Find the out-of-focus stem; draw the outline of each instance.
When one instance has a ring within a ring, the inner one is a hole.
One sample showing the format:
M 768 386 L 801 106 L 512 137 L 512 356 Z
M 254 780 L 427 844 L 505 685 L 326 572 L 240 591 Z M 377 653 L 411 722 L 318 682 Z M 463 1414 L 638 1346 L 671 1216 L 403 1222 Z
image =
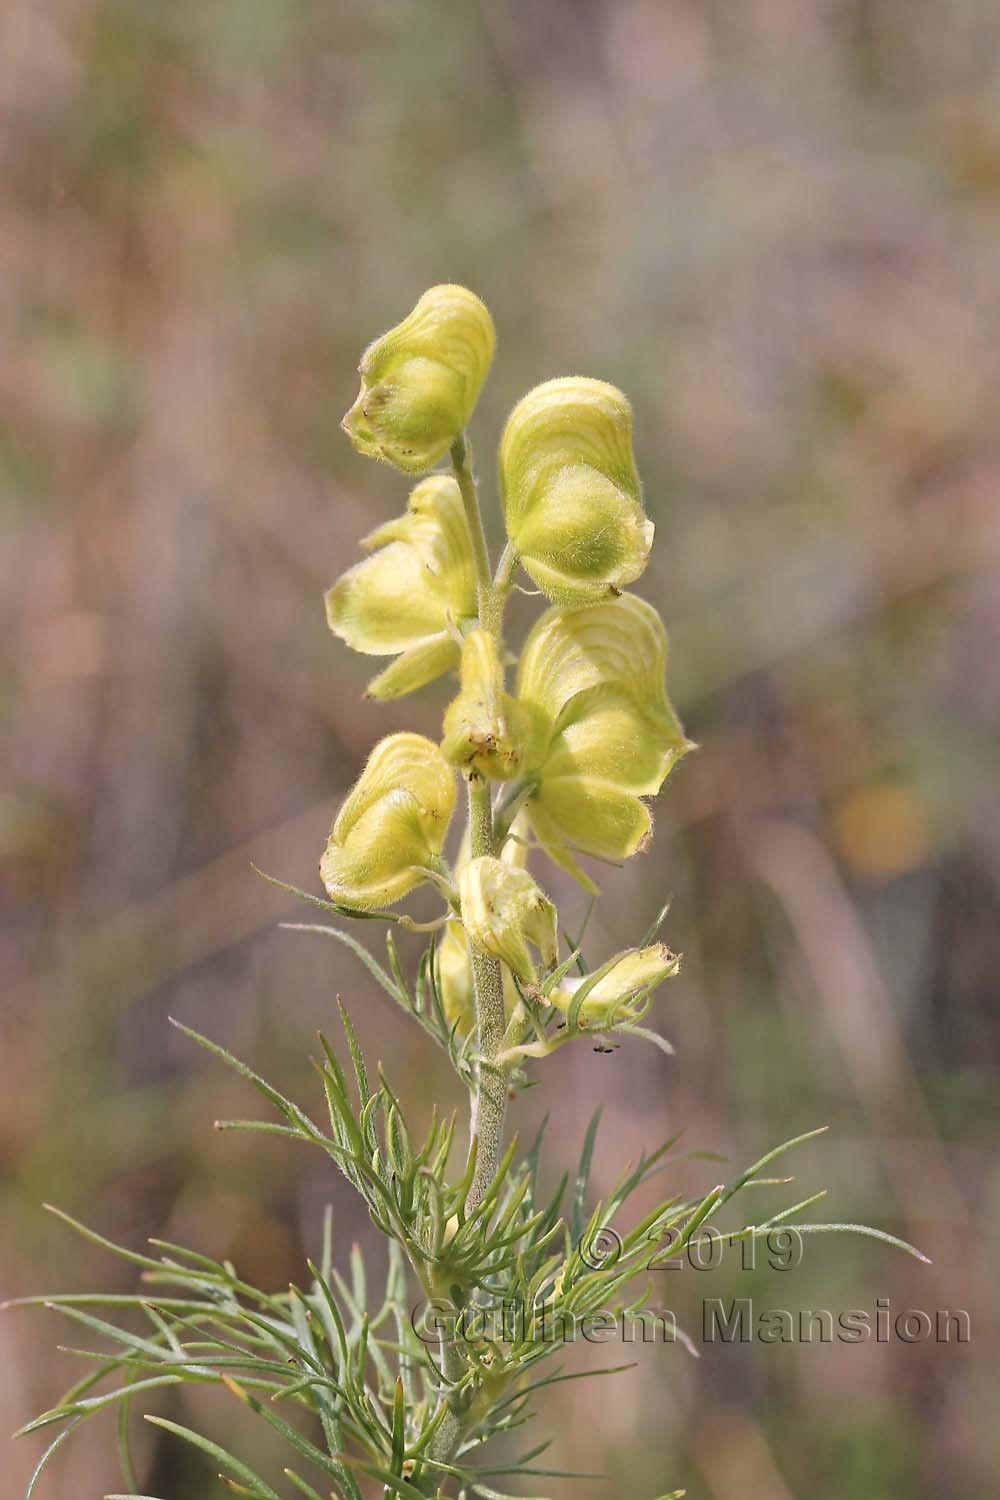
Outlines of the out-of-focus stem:
M 453 471 L 461 493 L 473 554 L 476 574 L 480 625 L 500 639 L 503 608 L 507 589 L 499 589 L 494 586 L 475 480 L 471 471 L 469 450 L 463 434 L 455 440 L 450 453 Z
M 477 1147 L 475 1171 L 465 1210 L 469 1214 L 479 1206 L 494 1176 L 500 1159 L 507 1099 L 507 1070 L 494 1062 L 502 1047 L 505 1025 L 505 1013 L 502 975 L 500 961 L 473 943 L 469 943 L 476 1006 L 478 1067 L 472 1104 L 471 1133 Z M 468 791 L 471 853 L 473 858 L 496 853 L 489 783 L 474 774 L 468 780 Z
M 478 1061 L 471 1095 L 470 1150 L 475 1150 L 475 1167 L 464 1210 L 467 1216 L 477 1211 L 494 1179 L 501 1156 L 507 1101 L 508 1069 L 497 1063 L 506 1027 L 501 962 L 470 941 L 470 961 L 474 988 Z M 452 469 L 461 492 L 476 569 L 480 626 L 501 640 L 503 613 L 516 557 L 508 545 L 493 581 L 476 486 L 470 467 L 464 436 L 458 437 L 451 450 Z M 439 1398 L 449 1406 L 429 1446 L 428 1457 L 445 1463 L 452 1457 L 470 1420 L 476 1419 L 458 1408 L 448 1392 L 467 1370 L 458 1340 L 461 1334 L 441 1332 L 441 1367 L 446 1387 Z M 472 772 L 467 778 L 470 851 L 472 858 L 498 855 L 489 781 Z M 432 1470 L 423 1483 L 425 1493 L 434 1493 L 441 1472 Z

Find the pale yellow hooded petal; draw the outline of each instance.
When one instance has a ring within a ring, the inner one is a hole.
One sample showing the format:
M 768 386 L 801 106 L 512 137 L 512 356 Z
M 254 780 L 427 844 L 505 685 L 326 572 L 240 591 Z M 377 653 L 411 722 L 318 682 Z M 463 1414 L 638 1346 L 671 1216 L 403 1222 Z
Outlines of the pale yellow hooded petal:
M 664 682 L 667 653 L 666 633 L 655 609 L 632 595 L 625 595 L 578 608 L 554 607 L 541 616 L 525 644 L 518 675 L 518 697 L 529 713 L 533 728 L 524 765 L 536 784 L 527 811 L 535 832 L 550 854 L 593 890 L 593 881 L 583 875 L 570 847 L 606 860 L 622 860 L 639 851 L 647 842 L 653 823 L 642 798 L 656 794 L 675 763 L 690 747 L 670 704 Z
M 512 411 L 502 438 L 499 462 L 507 532 L 522 564 L 546 595 L 558 603 L 581 603 L 599 598 L 638 579 L 647 564 L 654 528 L 643 511 L 640 484 L 632 450 L 632 413 L 625 395 L 613 385 L 582 377 L 566 377 L 545 382 L 528 393 Z
M 416 734 L 401 733 L 389 736 L 376 744 L 359 779 L 338 812 L 320 867 L 322 879 L 332 899 L 356 910 L 392 904 L 425 879 L 424 868 L 439 858 L 455 803 L 455 775 L 432 742 Z
M 359 367 L 362 380 L 360 393 L 342 424 L 357 451 L 387 461 L 407 473 L 424 473 L 445 454 L 468 423 L 492 360 L 495 344 L 494 322 L 480 299 L 463 286 L 447 285 L 434 286 L 422 295 L 409 316 L 366 348 Z
M 476 615 L 477 603 L 473 561 L 460 493 L 454 478 L 435 474 L 413 488 L 405 514 L 385 524 L 366 538 L 363 545 L 379 549 L 345 573 L 326 595 L 327 620 L 332 631 L 358 652 L 374 655 L 398 655 L 400 659 L 370 682 L 368 692 L 375 698 L 392 698 L 410 692 L 459 664 L 461 628 Z

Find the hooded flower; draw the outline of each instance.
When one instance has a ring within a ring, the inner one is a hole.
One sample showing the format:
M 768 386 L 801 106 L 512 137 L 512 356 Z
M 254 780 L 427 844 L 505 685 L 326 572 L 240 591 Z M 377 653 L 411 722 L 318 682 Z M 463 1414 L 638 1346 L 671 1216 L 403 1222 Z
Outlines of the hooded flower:
M 652 819 L 644 798 L 657 794 L 671 768 L 690 748 L 667 697 L 664 682 L 667 652 L 666 634 L 656 610 L 633 595 L 621 595 L 583 608 L 549 608 L 531 631 L 520 661 L 517 697 L 532 717 L 532 733 L 523 768 L 535 785 L 525 809 L 535 833 L 548 852 L 590 890 L 597 889 L 574 859 L 569 847 L 605 860 L 619 861 L 640 851 L 651 833 Z
M 455 804 L 455 775 L 434 743 L 415 733 L 396 733 L 385 738 L 375 746 L 360 777 L 337 814 L 320 866 L 321 878 L 332 900 L 359 911 L 393 904 L 423 881 L 427 867 L 439 858 Z
M 468 423 L 491 364 L 495 346 L 495 330 L 490 314 L 479 298 L 463 286 L 447 285 L 433 286 L 420 297 L 409 316 L 366 348 L 359 367 L 362 382 L 358 397 L 341 423 L 355 448 L 365 455 L 383 459 L 410 475 L 426 472 L 447 452 Z
M 504 429 L 499 458 L 503 503 L 508 534 L 525 569 L 551 601 L 569 604 L 595 600 L 636 580 L 646 567 L 654 529 L 643 510 L 640 483 L 632 451 L 632 410 L 622 391 L 604 382 L 579 376 L 548 381 L 532 390 L 516 405 Z
M 455 479 L 437 474 L 418 483 L 412 491 L 405 514 L 375 530 L 361 543 L 374 554 L 348 570 L 325 595 L 329 628 L 355 650 L 369 655 L 395 655 L 397 660 L 369 683 L 368 694 L 379 699 L 396 698 L 421 686 L 459 663 L 459 633 L 477 613 L 474 565 L 460 492 Z

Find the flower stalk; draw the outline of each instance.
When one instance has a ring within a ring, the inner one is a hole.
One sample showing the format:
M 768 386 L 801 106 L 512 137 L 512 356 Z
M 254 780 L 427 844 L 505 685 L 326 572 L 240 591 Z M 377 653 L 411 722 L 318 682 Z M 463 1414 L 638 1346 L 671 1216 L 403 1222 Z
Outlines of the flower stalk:
M 383 1293 L 356 1246 L 340 1273 L 330 1223 L 306 1284 L 272 1295 L 241 1281 L 231 1264 L 169 1245 L 163 1257 L 120 1251 L 171 1295 L 63 1296 L 48 1301 L 119 1350 L 93 1353 L 99 1369 L 23 1431 L 67 1423 L 38 1463 L 28 1491 L 72 1427 L 105 1407 L 117 1407 L 126 1485 L 133 1495 L 143 1487 L 127 1448 L 128 1406 L 147 1386 L 217 1382 L 292 1447 L 288 1480 L 301 1494 L 361 1500 L 363 1479 L 390 1497 L 486 1494 L 480 1444 L 521 1424 L 546 1380 L 537 1367 L 562 1345 L 537 1333 L 539 1311 L 571 1338 L 580 1313 L 643 1308 L 626 1286 L 683 1254 L 692 1237 L 745 1186 L 778 1184 L 759 1175 L 800 1136 L 704 1194 L 673 1194 L 621 1236 L 612 1226 L 636 1192 L 665 1165 L 670 1144 L 644 1157 L 586 1211 L 597 1118 L 587 1128 L 570 1198 L 539 1188 L 540 1139 L 524 1157 L 503 1143 L 508 1104 L 537 1062 L 582 1038 L 602 1053 L 633 1037 L 673 1050 L 645 1021 L 656 989 L 679 971 L 680 958 L 655 938 L 667 910 L 630 948 L 585 962 L 581 930 L 561 958 L 557 906 L 527 865 L 542 851 L 560 879 L 597 895 L 585 858 L 611 865 L 642 855 L 654 831 L 649 803 L 690 748 L 666 694 L 667 635 L 655 608 L 622 589 L 641 577 L 653 538 L 632 449 L 632 411 L 622 391 L 577 376 L 545 382 L 518 402 L 503 431 L 497 476 L 508 540 L 493 574 L 465 430 L 494 355 L 491 315 L 470 290 L 452 285 L 430 288 L 403 321 L 369 346 L 360 362 L 361 389 L 343 424 L 356 450 L 418 477 L 404 513 L 364 539 L 370 555 L 343 574 L 325 598 L 330 629 L 353 650 L 392 659 L 369 683 L 369 697 L 395 700 L 454 670 L 461 675 L 438 742 L 404 730 L 379 739 L 335 819 L 319 867 L 328 900 L 285 886 L 337 920 L 294 925 L 345 945 L 451 1065 L 469 1092 L 469 1142 L 436 1108 L 422 1137 L 409 1129 L 402 1102 L 380 1070 L 374 1081 L 344 1006 L 342 1055 L 321 1036 L 325 1125 L 207 1037 L 179 1028 L 261 1093 L 280 1121 L 220 1120 L 218 1128 L 276 1133 L 319 1149 L 361 1197 L 388 1250 Z M 524 641 L 512 693 L 505 682 L 504 607 L 520 567 L 551 602 Z M 152 1416 L 164 1431 L 200 1450 L 238 1493 L 284 1500 L 241 1456 L 181 1424 Z M 755 1219 L 728 1240 L 750 1239 L 797 1219 L 821 1194 Z M 411 980 L 393 938 L 399 930 L 434 934 Z M 424 886 L 439 897 L 442 913 L 424 921 L 391 909 Z M 144 1325 L 144 1337 L 81 1310 L 112 1301 Z M 409 1298 L 415 1284 L 445 1318 L 425 1336 Z M 891 1236 L 854 1225 L 798 1223 L 798 1233 L 865 1232 L 900 1246 Z M 457 843 L 451 837 L 459 774 L 466 782 L 466 825 Z M 367 931 L 385 923 L 385 961 L 344 925 Z M 607 1230 L 620 1247 L 613 1266 L 590 1255 Z M 536 1489 L 529 1455 L 502 1468 Z M 306 1419 L 290 1424 L 275 1407 L 280 1395 Z M 84 1237 L 118 1248 L 75 1223 Z

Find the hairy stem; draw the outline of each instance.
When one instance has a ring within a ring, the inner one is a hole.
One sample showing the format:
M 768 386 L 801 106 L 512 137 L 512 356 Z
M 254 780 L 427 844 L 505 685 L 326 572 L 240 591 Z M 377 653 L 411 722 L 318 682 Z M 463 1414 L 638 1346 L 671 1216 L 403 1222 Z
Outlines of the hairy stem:
M 471 1134 L 477 1145 L 476 1167 L 465 1210 L 469 1214 L 478 1207 L 495 1175 L 501 1152 L 507 1097 L 507 1070 L 494 1062 L 502 1047 L 505 1025 L 505 1013 L 502 974 L 499 960 L 470 942 L 471 963 L 475 996 L 479 1064 L 472 1103 Z M 472 857 L 496 854 L 489 783 L 474 775 L 468 780 L 469 820 Z
M 496 1061 L 502 1047 L 505 1028 L 504 990 L 500 961 L 470 941 L 470 959 L 474 989 L 478 1062 L 471 1100 L 470 1151 L 475 1150 L 475 1169 L 464 1209 L 468 1216 L 479 1207 L 495 1177 L 501 1156 L 507 1102 L 508 1070 Z M 476 569 L 480 626 L 501 640 L 503 612 L 516 559 L 508 545 L 493 581 L 477 492 L 464 436 L 458 437 L 451 450 L 452 469 L 460 487 Z M 467 1370 L 457 1337 L 443 1332 L 440 1351 L 444 1387 L 438 1399 L 449 1406 L 428 1449 L 428 1457 L 445 1463 L 453 1457 L 470 1418 L 456 1407 L 449 1390 Z M 489 782 L 475 773 L 468 775 L 468 813 L 471 857 L 496 856 L 501 846 L 495 831 Z M 435 1491 L 440 1471 L 432 1471 L 425 1482 L 428 1494 Z

